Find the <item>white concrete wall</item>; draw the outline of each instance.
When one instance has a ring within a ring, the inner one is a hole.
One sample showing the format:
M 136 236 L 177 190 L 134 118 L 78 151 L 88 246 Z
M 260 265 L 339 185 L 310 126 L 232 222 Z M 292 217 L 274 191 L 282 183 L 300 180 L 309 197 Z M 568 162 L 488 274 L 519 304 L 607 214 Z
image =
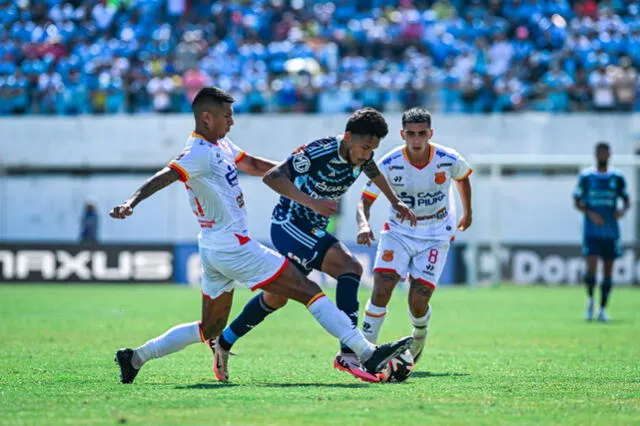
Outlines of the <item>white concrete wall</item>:
M 104 241 L 184 242 L 194 240 L 198 229 L 188 205 L 183 185 L 175 184 L 142 203 L 133 216 L 124 221 L 115 221 L 106 216 L 109 208 L 129 196 L 145 179 L 140 176 L 100 176 L 81 178 L 47 176 L 5 177 L 0 176 L 0 240 L 73 241 L 79 236 L 79 219 L 84 201 L 91 198 L 98 205 L 100 216 L 100 235 Z M 190 116 L 152 116 L 137 116 L 58 118 L 0 118 L 0 165 L 81 165 L 108 166 L 129 164 L 160 167 L 180 152 L 192 125 Z M 433 117 L 438 142 L 456 147 L 465 156 L 482 153 L 591 154 L 595 140 L 610 140 L 615 154 L 630 154 L 640 137 L 640 115 L 610 116 L 595 115 L 559 116 L 528 114 L 490 117 L 451 116 Z M 487 177 L 473 175 L 475 225 L 471 230 L 479 241 L 488 241 L 493 231 L 492 219 L 498 210 L 501 239 L 507 243 L 575 243 L 580 237 L 580 215 L 573 209 L 571 195 L 576 178 L 572 176 L 545 177 L 537 176 L 520 176 L 502 181 L 498 205 L 494 201 Z M 287 116 L 238 116 L 232 135 L 235 141 L 249 152 L 275 159 L 282 159 L 297 146 L 318 137 L 339 133 L 344 128 L 345 116 Z M 255 238 L 269 240 L 269 215 L 278 197 L 255 178 L 243 176 L 241 181 L 248 207 L 250 229 Z M 365 178 L 360 178 L 343 202 L 343 219 L 339 236 L 349 242 L 355 238 L 355 207 Z M 391 135 L 384 142 L 377 157 L 399 143 L 400 115 L 390 115 Z M 380 228 L 387 210 L 385 201 L 379 200 L 374 207 L 372 220 L 376 229 Z M 622 222 L 624 241 L 632 241 L 634 217 L 630 215 Z M 457 238 L 464 240 L 470 236 L 462 232 Z
M 45 117 L 0 117 L 0 164 L 11 165 L 27 164 L 120 165 L 124 164 L 151 165 L 163 164 L 181 152 L 185 140 L 193 127 L 191 115 L 124 115 L 120 116 L 86 116 L 73 118 Z M 595 141 L 606 140 L 612 143 L 614 154 L 631 154 L 635 144 L 640 143 L 640 114 L 587 114 L 555 116 L 547 114 L 530 113 L 519 115 L 472 116 L 458 115 L 434 116 L 435 141 L 453 146 L 465 155 L 491 153 L 554 154 L 591 154 Z M 233 140 L 247 151 L 276 158 L 283 158 L 296 147 L 313 139 L 343 132 L 347 115 L 238 115 L 231 133 Z M 387 114 L 387 120 L 390 126 L 390 133 L 379 150 L 386 152 L 399 142 L 400 114 Z

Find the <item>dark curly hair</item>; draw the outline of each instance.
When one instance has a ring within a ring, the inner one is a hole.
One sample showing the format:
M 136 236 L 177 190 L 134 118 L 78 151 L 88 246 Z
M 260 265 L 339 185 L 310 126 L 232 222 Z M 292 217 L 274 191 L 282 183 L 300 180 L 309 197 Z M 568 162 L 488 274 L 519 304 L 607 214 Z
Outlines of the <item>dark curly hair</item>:
M 229 94 L 220 88 L 214 87 L 205 87 L 200 89 L 192 102 L 192 111 L 197 116 L 201 112 L 215 106 L 221 106 L 225 103 L 234 103 L 235 99 Z
M 403 113 L 402 118 L 402 127 L 404 128 L 406 124 L 411 123 L 426 123 L 429 128 L 431 128 L 431 115 L 429 111 L 424 108 L 416 107 L 408 110 Z
M 354 134 L 366 136 L 375 136 L 382 140 L 388 133 L 388 126 L 382 114 L 373 108 L 363 108 L 355 111 L 350 117 L 346 125 L 345 131 Z

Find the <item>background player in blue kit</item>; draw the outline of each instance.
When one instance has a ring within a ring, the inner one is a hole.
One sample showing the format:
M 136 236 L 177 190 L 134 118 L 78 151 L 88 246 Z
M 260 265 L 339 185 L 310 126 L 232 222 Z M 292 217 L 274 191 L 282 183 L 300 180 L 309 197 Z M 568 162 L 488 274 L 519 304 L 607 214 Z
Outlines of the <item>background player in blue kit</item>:
M 585 280 L 588 296 L 588 302 L 585 316 L 587 320 L 593 320 L 594 300 L 593 294 L 596 283 L 596 273 L 598 258 L 603 259 L 603 279 L 601 283 L 601 301 L 598 320 L 605 322 L 610 320 L 605 311 L 612 287 L 612 272 L 614 260 L 621 255 L 619 243 L 620 237 L 618 221 L 628 210 L 630 206 L 630 200 L 626 190 L 626 182 L 624 177 L 619 171 L 609 168 L 608 163 L 610 156 L 610 146 L 604 142 L 598 142 L 595 152 L 597 167 L 591 167 L 581 172 L 574 195 L 575 207 L 584 213 L 583 252 L 586 258 L 587 268 Z M 623 208 L 618 208 L 618 198 L 623 200 Z
M 398 214 L 399 220 L 409 220 L 413 226 L 416 220 L 414 213 L 399 199 L 373 160 L 373 152 L 388 133 L 388 126 L 381 113 L 371 108 L 357 110 L 349 119 L 344 134 L 316 140 L 299 148 L 285 161 L 268 172 L 264 178 L 265 183 L 282 196 L 273 211 L 271 233 L 272 242 L 279 252 L 290 259 L 305 275 L 316 269 L 326 273 L 337 280 L 336 304 L 357 325 L 359 307 L 358 298 L 358 288 L 363 268 L 345 246 L 326 230 L 330 216 L 337 212 L 337 202 L 356 180 L 362 172 L 380 188 Z M 215 343 L 214 350 L 222 358 L 230 349 L 236 340 L 258 324 L 269 314 L 284 305 L 288 299 L 265 292 L 253 298 L 245 307 L 241 315 L 229 325 Z M 334 367 L 367 381 L 378 381 L 362 368 L 358 359 L 348 347 L 343 344 L 334 361 Z

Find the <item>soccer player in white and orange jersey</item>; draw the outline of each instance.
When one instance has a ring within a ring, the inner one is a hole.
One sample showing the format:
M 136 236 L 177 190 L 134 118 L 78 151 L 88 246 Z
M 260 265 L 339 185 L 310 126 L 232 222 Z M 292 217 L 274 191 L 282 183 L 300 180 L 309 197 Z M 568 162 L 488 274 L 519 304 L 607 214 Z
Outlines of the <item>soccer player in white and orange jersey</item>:
M 304 276 L 280 254 L 251 239 L 247 227 L 247 217 L 242 190 L 239 185 L 238 170 L 261 177 L 276 164 L 245 153 L 226 137 L 233 123 L 232 96 L 217 88 L 204 88 L 198 92 L 192 104 L 196 125 L 195 130 L 188 139 L 184 151 L 177 158 L 142 185 L 128 200 L 112 209 L 109 215 L 118 219 L 125 219 L 141 201 L 177 180 L 184 181 L 191 206 L 201 228 L 198 238 L 200 255 L 203 266 L 202 289 L 202 321 L 178 325 L 136 349 L 127 348 L 116 351 L 116 361 L 120 367 L 121 383 L 132 383 L 142 365 L 150 359 L 159 358 L 180 350 L 193 343 L 208 341 L 218 336 L 226 324 L 231 306 L 234 280 L 241 282 L 253 290 L 260 289 L 304 303 L 315 318 L 329 333 L 338 338 L 354 351 L 370 374 L 380 371 L 389 359 L 406 349 L 412 341 L 410 337 L 378 347 L 368 342 L 347 316 L 325 297 L 318 285 Z M 226 354 L 214 353 L 214 373 L 219 380 L 228 381 Z
M 428 323 L 431 315 L 430 300 L 440 278 L 455 229 L 463 231 L 471 225 L 472 220 L 470 175 L 472 170 L 462 156 L 452 149 L 429 142 L 433 134 L 430 114 L 426 109 L 414 108 L 403 113 L 401 136 L 406 144 L 392 150 L 379 161 L 379 169 L 385 176 L 400 199 L 416 213 L 417 225 L 413 227 L 397 219 L 396 212 L 392 209 L 382 232 L 375 259 L 373 292 L 366 306 L 362 333 L 374 344 L 387 312 L 386 308 L 396 283 L 408 275 L 410 280 L 409 299 L 409 311 L 413 327 L 414 340 L 410 350 L 416 362 L 421 356 L 427 334 Z M 368 222 L 371 206 L 378 196 L 379 190 L 369 182 L 364 189 L 357 211 L 358 232 L 357 239 L 358 244 L 371 245 L 374 235 Z M 463 212 L 457 224 L 451 185 L 453 180 L 456 184 L 462 202 Z

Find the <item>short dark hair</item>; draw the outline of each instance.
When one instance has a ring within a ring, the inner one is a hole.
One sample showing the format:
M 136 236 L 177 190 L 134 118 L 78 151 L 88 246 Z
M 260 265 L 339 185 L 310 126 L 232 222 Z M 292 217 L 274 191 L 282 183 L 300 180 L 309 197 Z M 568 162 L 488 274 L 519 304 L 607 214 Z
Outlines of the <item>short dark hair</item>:
M 225 103 L 234 103 L 235 99 L 229 94 L 220 88 L 214 87 L 205 87 L 199 90 L 192 102 L 192 110 L 195 115 L 197 115 L 204 110 L 208 109 L 212 106 L 221 106 Z
M 388 126 L 382 114 L 374 108 L 363 108 L 355 111 L 350 117 L 347 122 L 345 130 L 353 134 L 368 136 L 369 135 L 376 136 L 380 139 L 384 138 L 388 133 Z
M 427 109 L 418 107 L 414 107 L 404 112 L 402 116 L 402 127 L 404 128 L 406 124 L 411 123 L 426 123 L 429 128 L 431 128 L 431 114 Z
M 596 144 L 595 150 L 598 151 L 602 149 L 605 149 L 610 151 L 610 147 L 609 143 L 602 141 L 601 141 Z

